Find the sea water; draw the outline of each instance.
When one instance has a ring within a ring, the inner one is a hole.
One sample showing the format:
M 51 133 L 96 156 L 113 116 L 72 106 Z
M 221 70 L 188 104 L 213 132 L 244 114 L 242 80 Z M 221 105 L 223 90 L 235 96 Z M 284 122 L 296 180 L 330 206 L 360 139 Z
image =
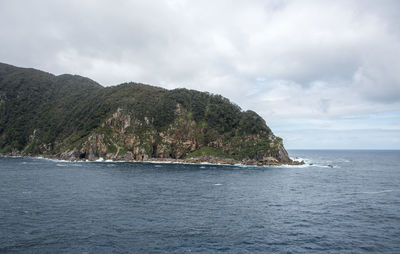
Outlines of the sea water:
M 30 158 L 0 158 L 0 253 L 224 253 L 400 253 L 400 151 L 289 151 L 291 156 L 305 159 L 307 164 L 302 166 L 260 167 L 113 162 L 67 162 Z

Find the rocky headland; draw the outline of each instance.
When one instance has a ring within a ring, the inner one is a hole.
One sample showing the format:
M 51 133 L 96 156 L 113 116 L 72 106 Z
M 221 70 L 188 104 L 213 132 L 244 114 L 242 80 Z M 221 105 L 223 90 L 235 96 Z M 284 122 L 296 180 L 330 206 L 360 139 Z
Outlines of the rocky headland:
M 106 88 L 87 78 L 67 74 L 58 76 L 32 69 L 20 68 L 0 63 L 0 153 L 4 155 L 23 156 L 41 156 L 49 158 L 75 161 L 84 160 L 95 161 L 101 159 L 119 161 L 167 161 L 171 162 L 263 165 L 302 164 L 291 160 L 283 145 L 282 139 L 275 136 L 262 118 L 254 111 L 242 111 L 240 107 L 221 96 L 192 90 L 182 89 L 169 90 L 144 84 L 128 83 Z

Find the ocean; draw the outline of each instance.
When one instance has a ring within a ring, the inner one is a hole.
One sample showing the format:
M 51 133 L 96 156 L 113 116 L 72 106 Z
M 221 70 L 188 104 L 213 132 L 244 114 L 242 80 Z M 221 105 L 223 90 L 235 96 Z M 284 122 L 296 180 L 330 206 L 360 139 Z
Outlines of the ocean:
M 35 158 L 0 158 L 0 253 L 400 253 L 400 151 L 334 151 L 290 150 L 289 155 L 306 160 L 306 165 L 300 166 L 259 167 L 239 166 L 114 162 L 66 162 Z

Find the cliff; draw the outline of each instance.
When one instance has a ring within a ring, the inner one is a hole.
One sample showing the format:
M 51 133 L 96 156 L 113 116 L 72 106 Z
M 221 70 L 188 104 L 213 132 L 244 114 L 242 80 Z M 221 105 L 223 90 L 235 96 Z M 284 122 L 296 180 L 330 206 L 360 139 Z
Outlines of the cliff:
M 34 155 L 53 156 L 60 159 L 77 160 L 83 159 L 94 160 L 100 158 L 118 160 L 152 160 L 175 159 L 194 162 L 215 160 L 230 163 L 239 161 L 251 164 L 273 164 L 292 163 L 280 138 L 275 136 L 262 118 L 253 111 L 244 111 L 224 97 L 207 93 L 184 89 L 167 90 L 162 88 L 136 83 L 128 83 L 106 88 L 87 78 L 71 75 L 62 75 L 58 76 L 32 69 L 20 68 L 0 63 L 0 153 L 11 153 L 17 155 Z

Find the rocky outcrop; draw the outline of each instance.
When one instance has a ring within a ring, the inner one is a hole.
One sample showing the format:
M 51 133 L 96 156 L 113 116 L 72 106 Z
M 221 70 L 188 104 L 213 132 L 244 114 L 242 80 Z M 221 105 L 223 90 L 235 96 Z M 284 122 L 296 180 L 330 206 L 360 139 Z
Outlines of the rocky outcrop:
M 142 119 L 136 118 L 134 112 L 120 107 L 86 138 L 70 149 L 63 149 L 65 144 L 61 142 L 53 144 L 61 151 L 56 157 L 65 160 L 85 160 L 94 161 L 100 158 L 108 160 L 141 161 L 172 161 L 192 163 L 200 163 L 205 162 L 223 164 L 269 165 L 292 164 L 300 164 L 291 160 L 280 139 L 271 133 L 267 135 L 260 133 L 228 138 L 216 135 L 213 139 L 205 140 L 204 136 L 213 131 L 194 121 L 180 104 L 176 104 L 175 119 L 168 127 L 161 131 L 157 130 L 151 123 L 155 120 L 146 116 Z M 40 130 L 35 129 L 29 137 L 28 147 L 36 145 L 40 154 L 51 155 L 52 144 L 40 143 Z M 191 154 L 206 147 L 211 148 L 227 156 L 204 155 L 200 156 Z M 14 151 L 14 154 L 24 154 L 24 152 Z M 245 157 L 237 156 L 244 153 L 249 155 Z M 252 149 L 252 153 L 246 153 L 246 149 Z M 243 145 L 250 145 L 250 148 Z
M 153 160 L 173 160 L 191 163 L 209 162 L 212 163 L 233 164 L 242 163 L 250 165 L 267 165 L 291 164 L 295 163 L 289 157 L 280 139 L 271 134 L 265 137 L 259 134 L 245 136 L 240 140 L 238 144 L 229 140 L 225 140 L 221 137 L 206 142 L 200 140 L 207 130 L 193 120 L 186 117 L 184 110 L 178 103 L 176 112 L 177 116 L 174 121 L 164 131 L 157 131 L 151 124 L 152 119 L 145 117 L 142 120 L 135 118 L 133 113 L 119 107 L 95 132 L 88 136 L 81 146 L 61 153 L 59 158 L 70 160 L 95 160 L 102 158 L 109 160 L 144 161 Z M 244 158 L 234 158 L 235 151 L 240 151 L 242 142 L 246 142 L 251 144 L 268 143 L 268 149 L 258 151 L 255 155 Z M 219 150 L 230 158 L 208 156 L 192 157 L 190 154 L 204 147 L 208 147 Z

